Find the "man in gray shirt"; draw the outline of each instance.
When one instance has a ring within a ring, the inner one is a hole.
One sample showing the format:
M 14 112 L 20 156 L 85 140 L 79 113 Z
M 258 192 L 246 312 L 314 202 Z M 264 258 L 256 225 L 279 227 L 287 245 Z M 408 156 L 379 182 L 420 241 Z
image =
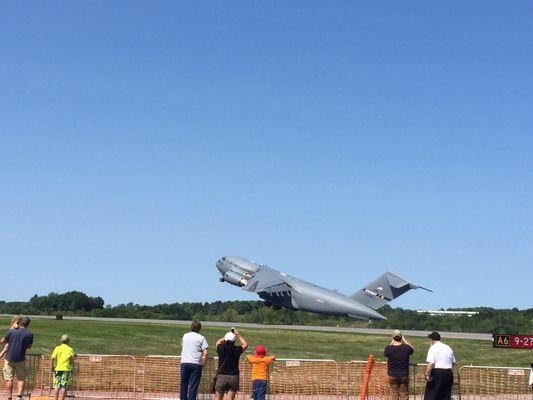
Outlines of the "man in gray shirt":
M 180 400 L 196 400 L 197 392 L 202 373 L 203 366 L 206 363 L 208 355 L 208 344 L 204 336 L 200 335 L 201 325 L 200 321 L 193 321 L 191 325 L 191 332 L 186 333 L 183 337 L 182 342 L 182 346 L 180 370 L 181 379 Z

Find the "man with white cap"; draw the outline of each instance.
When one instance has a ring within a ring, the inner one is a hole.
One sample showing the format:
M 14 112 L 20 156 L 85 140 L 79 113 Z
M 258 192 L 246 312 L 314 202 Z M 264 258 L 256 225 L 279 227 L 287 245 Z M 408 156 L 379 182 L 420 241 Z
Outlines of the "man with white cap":
M 53 384 L 55 400 L 58 400 L 60 394 L 61 396 L 61 400 L 64 400 L 66 396 L 67 387 L 74 361 L 74 349 L 68 345 L 70 339 L 68 335 L 64 334 L 60 339 L 61 344 L 55 347 L 51 356 L 51 360 L 53 369 Z
M 390 389 L 391 400 L 408 400 L 409 396 L 408 390 L 409 380 L 409 358 L 414 352 L 412 345 L 405 340 L 401 331 L 399 330 L 394 330 L 392 337 L 392 341 L 389 345 L 385 347 L 384 354 L 388 360 L 387 366 L 388 372 L 388 377 Z
M 234 400 L 235 396 L 239 389 L 239 359 L 243 352 L 247 349 L 248 345 L 246 341 L 234 327 L 230 332 L 226 333 L 224 337 L 219 339 L 216 343 L 218 358 L 218 370 L 217 379 L 215 387 L 215 400 L 222 400 L 225 393 L 227 393 L 226 400 Z M 236 347 L 235 342 L 238 338 L 241 344 Z

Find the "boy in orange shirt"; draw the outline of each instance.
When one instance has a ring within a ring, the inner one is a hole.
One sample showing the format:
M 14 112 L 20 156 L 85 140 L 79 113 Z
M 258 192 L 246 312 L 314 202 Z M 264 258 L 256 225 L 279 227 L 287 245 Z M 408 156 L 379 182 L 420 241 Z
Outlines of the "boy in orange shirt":
M 264 400 L 267 391 L 268 381 L 268 365 L 275 360 L 275 356 L 266 356 L 267 352 L 263 344 L 256 347 L 254 355 L 248 355 L 247 359 L 252 365 L 252 372 L 251 376 L 252 384 L 252 399 L 257 400 Z

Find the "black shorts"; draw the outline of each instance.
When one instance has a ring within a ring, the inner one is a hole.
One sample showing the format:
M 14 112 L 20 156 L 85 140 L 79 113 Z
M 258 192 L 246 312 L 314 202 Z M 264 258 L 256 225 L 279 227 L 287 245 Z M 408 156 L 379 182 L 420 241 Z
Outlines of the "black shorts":
M 220 393 L 224 393 L 228 391 L 236 392 L 239 391 L 239 375 L 223 375 L 219 374 L 217 378 L 216 387 L 215 385 L 215 390 Z

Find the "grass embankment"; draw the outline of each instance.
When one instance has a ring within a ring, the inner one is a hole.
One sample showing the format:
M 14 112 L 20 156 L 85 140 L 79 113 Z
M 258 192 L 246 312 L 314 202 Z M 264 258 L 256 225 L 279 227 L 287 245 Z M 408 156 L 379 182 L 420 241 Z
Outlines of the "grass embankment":
M 65 333 L 72 337 L 71 343 L 77 353 L 146 355 L 150 354 L 165 355 L 179 355 L 181 347 L 181 336 L 188 331 L 188 326 L 158 324 L 64 320 L 62 321 L 34 318 L 29 329 L 36 335 L 32 352 L 50 354 L 61 335 Z M 342 360 L 366 360 L 369 354 L 373 354 L 381 360 L 383 349 L 390 339 L 384 336 L 348 333 L 336 333 L 263 329 L 240 329 L 242 334 L 252 347 L 258 344 L 264 344 L 270 352 L 281 358 L 312 358 Z M 459 364 L 488 365 L 526 367 L 533 361 L 533 352 L 529 350 L 494 349 L 489 341 L 448 339 L 444 341 L 452 346 Z M 408 338 L 415 348 L 415 353 L 411 362 L 424 362 L 428 347 L 427 338 Z M 201 331 L 211 346 L 226 332 L 224 328 L 206 327 Z M 0 326 L 8 327 L 8 319 L 0 317 Z

